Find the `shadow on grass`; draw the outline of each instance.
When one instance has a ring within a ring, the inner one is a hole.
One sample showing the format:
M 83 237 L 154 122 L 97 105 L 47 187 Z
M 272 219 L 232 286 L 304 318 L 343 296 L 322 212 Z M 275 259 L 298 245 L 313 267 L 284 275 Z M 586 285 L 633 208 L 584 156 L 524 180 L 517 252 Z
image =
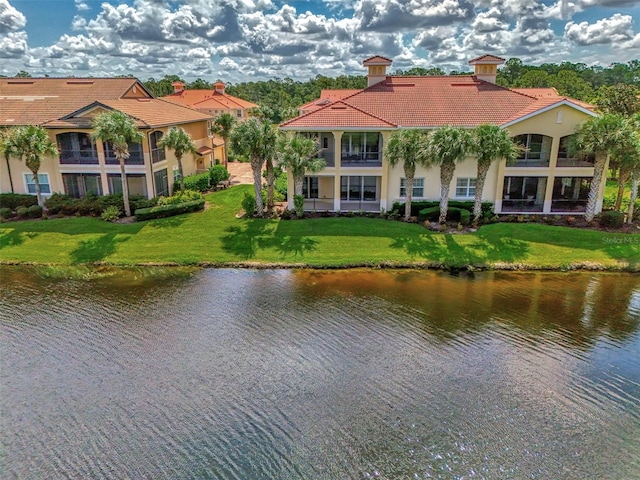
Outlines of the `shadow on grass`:
M 13 246 L 18 246 L 24 243 L 24 236 L 30 239 L 34 238 L 39 234 L 35 233 L 30 233 L 24 234 L 15 230 L 10 230 L 8 233 L 0 235 L 0 249 Z
M 481 264 L 489 262 L 515 262 L 526 257 L 528 250 L 527 242 L 506 238 L 487 237 L 479 233 L 477 238 L 473 242 L 465 244 L 459 243 L 455 234 L 424 234 L 411 237 L 396 237 L 391 245 L 392 248 L 403 249 L 410 257 L 439 262 L 449 265 L 466 265 Z
M 227 234 L 221 237 L 223 249 L 227 252 L 244 259 L 254 259 L 260 250 L 272 249 L 278 252 L 283 258 L 293 255 L 303 257 L 306 252 L 311 252 L 317 248 L 318 241 L 310 237 L 302 235 L 279 235 L 277 231 L 277 223 L 268 220 L 258 219 L 244 220 L 244 226 L 231 226 L 226 229 Z
M 90 263 L 99 262 L 115 252 L 117 243 L 127 240 L 125 239 L 116 240 L 116 234 L 112 233 L 110 234 L 106 234 L 96 239 L 92 240 L 81 241 L 76 249 L 71 252 L 70 255 L 71 263 L 74 264 Z

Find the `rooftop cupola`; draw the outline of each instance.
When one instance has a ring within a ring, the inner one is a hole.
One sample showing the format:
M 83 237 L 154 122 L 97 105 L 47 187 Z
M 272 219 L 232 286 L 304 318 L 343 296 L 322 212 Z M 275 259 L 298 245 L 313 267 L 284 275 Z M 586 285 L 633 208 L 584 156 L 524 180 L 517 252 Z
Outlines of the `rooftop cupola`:
M 363 61 L 363 66 L 368 67 L 368 72 L 367 76 L 368 80 L 368 86 L 371 86 L 375 84 L 385 80 L 387 75 L 387 68 L 392 64 L 392 60 L 385 57 L 379 56 L 373 56 Z
M 185 83 L 181 81 L 176 81 L 172 83 L 172 88 L 173 86 L 174 92 L 172 93 L 178 93 L 182 92 L 185 88 Z
M 219 80 L 214 83 L 214 88 L 216 93 L 221 94 L 225 94 L 225 83 Z
M 469 65 L 474 65 L 474 75 L 480 80 L 495 84 L 497 75 L 497 67 L 506 61 L 502 58 L 487 54 L 486 54 L 469 61 Z

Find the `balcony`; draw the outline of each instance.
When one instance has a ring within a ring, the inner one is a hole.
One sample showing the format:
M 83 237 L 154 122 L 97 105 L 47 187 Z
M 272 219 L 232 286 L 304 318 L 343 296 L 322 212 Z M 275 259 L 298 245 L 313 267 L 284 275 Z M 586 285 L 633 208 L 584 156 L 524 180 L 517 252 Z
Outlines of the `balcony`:
M 585 167 L 589 168 L 594 166 L 594 158 L 563 158 L 559 156 L 557 160 L 557 167 Z
M 359 153 L 347 152 L 343 152 L 341 156 L 341 165 L 344 167 L 382 167 L 382 157 L 380 152 L 363 152 Z
M 59 159 L 61 165 L 94 165 L 98 164 L 98 159 L 96 150 L 92 148 L 88 148 L 84 149 L 59 149 Z
M 527 157 L 518 159 L 512 164 L 508 166 L 512 167 L 548 167 L 550 162 L 550 153 L 535 152 L 528 152 Z
M 319 158 L 322 158 L 326 163 L 326 167 L 334 167 L 335 165 L 335 155 L 334 151 L 325 149 L 321 149 L 319 153 Z

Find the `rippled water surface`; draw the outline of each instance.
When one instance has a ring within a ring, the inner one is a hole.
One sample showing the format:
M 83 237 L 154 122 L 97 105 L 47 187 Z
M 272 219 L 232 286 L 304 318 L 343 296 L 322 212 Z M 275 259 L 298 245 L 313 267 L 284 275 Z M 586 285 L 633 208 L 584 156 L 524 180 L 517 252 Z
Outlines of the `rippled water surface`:
M 362 479 L 482 478 L 491 479 L 640 479 L 640 277 L 629 275 L 576 273 L 481 273 L 472 277 L 420 271 L 289 271 L 203 270 L 180 275 L 149 275 L 135 270 L 93 279 L 54 280 L 27 270 L 4 267 L 1 273 L 0 322 L 2 338 L 0 382 L 3 478 L 154 479 Z

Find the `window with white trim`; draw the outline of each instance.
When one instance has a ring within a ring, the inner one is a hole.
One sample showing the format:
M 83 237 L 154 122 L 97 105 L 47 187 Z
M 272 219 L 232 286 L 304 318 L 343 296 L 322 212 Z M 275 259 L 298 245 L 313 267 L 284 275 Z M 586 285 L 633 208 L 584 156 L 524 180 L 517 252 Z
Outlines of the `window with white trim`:
M 414 178 L 413 181 L 412 198 L 424 197 L 424 178 Z M 400 197 L 406 197 L 406 179 L 401 177 L 400 182 Z
M 458 178 L 456 182 L 456 191 L 455 196 L 461 198 L 470 198 L 475 197 L 476 185 L 476 178 Z
M 41 194 L 51 194 L 51 189 L 49 181 L 49 177 L 47 173 L 39 173 L 38 178 Z M 30 173 L 25 173 L 24 176 L 27 189 L 27 192 L 31 194 L 36 194 L 36 187 L 35 182 L 34 175 Z

